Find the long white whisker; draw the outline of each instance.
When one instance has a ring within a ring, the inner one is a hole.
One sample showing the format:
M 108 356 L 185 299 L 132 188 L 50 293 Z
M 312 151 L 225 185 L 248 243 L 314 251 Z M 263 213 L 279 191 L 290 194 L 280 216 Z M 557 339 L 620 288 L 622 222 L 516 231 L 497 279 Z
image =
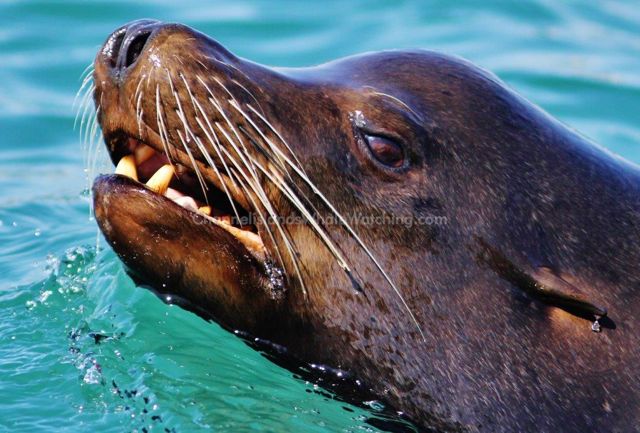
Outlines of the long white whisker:
M 263 113 L 264 113 L 263 109 L 258 100 L 251 91 L 250 91 L 241 83 L 237 80 L 235 79 L 231 79 L 232 82 L 242 89 L 252 98 Z
M 158 127 L 159 136 L 168 159 L 171 165 L 173 166 L 172 159 L 172 152 L 170 152 L 168 132 L 166 126 L 164 122 L 160 100 L 159 86 L 157 83 L 156 88 L 156 120 Z
M 268 223 L 260 209 L 255 202 L 252 195 L 248 193 L 243 182 L 240 188 L 236 182 L 237 176 L 233 176 L 226 162 L 221 153 L 221 144 L 204 110 L 198 101 L 191 95 L 195 106 L 201 113 L 207 124 L 206 128 L 196 115 L 196 121 L 204 133 L 222 163 L 229 178 L 237 189 L 244 191 L 246 198 L 251 202 L 271 240 L 276 252 L 280 265 L 283 261 L 278 245 L 275 240 L 273 233 Z M 239 222 L 240 218 L 226 186 L 217 168 L 206 151 L 202 151 L 208 163 L 214 168 L 235 212 Z M 231 155 L 227 153 L 234 164 L 238 167 L 240 166 Z
M 135 92 L 134 96 L 136 100 L 136 119 L 138 128 L 139 138 L 142 138 L 142 121 L 143 113 L 142 102 L 143 92 L 141 89 L 141 85 L 145 77 L 144 74 L 140 79 Z
M 302 171 L 305 172 L 302 164 L 295 154 L 292 149 L 286 141 L 278 131 L 273 127 L 269 121 L 252 106 L 249 104 L 246 106 L 259 117 L 270 129 L 278 138 L 282 142 L 289 152 L 291 154 Z
M 232 138 L 217 121 L 215 125 L 234 149 L 235 153 L 239 156 L 245 167 L 249 169 L 253 178 L 253 182 L 249 180 L 245 172 L 239 166 L 238 169 L 242 176 L 244 176 L 252 188 L 274 222 L 287 248 L 303 291 L 303 295 L 307 295 L 306 287 L 295 256 L 293 246 L 290 241 L 283 228 L 278 220 L 277 214 L 273 208 L 270 201 L 262 188 L 254 168 L 248 162 L 243 152 L 239 148 L 234 142 Z M 227 153 L 228 157 L 232 158 L 226 149 L 222 147 L 223 152 Z M 220 107 L 217 107 L 223 116 L 226 117 Z M 238 135 L 237 138 L 241 140 Z
M 250 124 L 258 133 L 263 140 L 267 143 L 272 150 L 276 146 L 273 142 L 266 137 L 266 136 L 250 117 L 244 112 L 236 101 L 229 101 L 230 105 L 238 111 Z M 289 175 L 289 173 L 286 168 L 286 164 L 284 163 L 282 158 L 280 158 L 279 153 L 276 152 L 276 157 L 278 161 L 282 171 Z
M 77 103 L 81 93 L 82 93 L 87 85 L 91 82 L 93 77 L 92 76 L 93 70 L 90 70 L 90 74 L 87 75 L 82 81 L 82 83 L 80 87 L 76 93 L 72 106 L 73 107 L 75 107 Z
M 196 121 L 205 134 L 211 146 L 215 151 L 223 165 L 228 176 L 235 188 L 244 192 L 245 196 L 251 203 L 263 224 L 275 248 L 279 263 L 283 263 L 282 257 L 278 245 L 275 241 L 273 234 L 263 214 L 260 210 L 252 196 L 246 189 L 243 182 L 240 188 L 235 180 L 237 176 L 233 176 L 221 153 L 220 149 L 221 145 L 204 111 L 198 101 L 194 99 L 196 105 L 203 115 L 207 124 L 206 128 L 197 116 Z M 228 197 L 238 222 L 241 220 L 227 187 L 214 163 L 206 151 L 207 150 L 201 149 L 207 161 L 214 169 L 224 190 Z M 234 164 L 238 165 L 234 158 L 229 155 Z M 200 139 L 196 140 L 200 143 Z
M 200 111 L 207 122 L 211 131 L 216 139 L 214 142 L 208 132 L 196 114 L 195 119 L 198 124 L 207 137 L 211 145 L 215 150 L 225 167 L 230 179 L 233 181 L 227 166 L 216 146 L 217 138 L 205 113 L 198 101 L 193 95 L 189 86 L 184 77 L 182 77 L 195 110 Z M 209 154 L 206 150 L 201 140 L 191 133 L 192 137 L 197 144 L 202 154 L 207 162 L 214 170 L 223 188 L 225 193 L 229 199 L 235 215 L 238 221 L 240 220 L 239 214 L 237 210 L 226 185 L 217 167 Z
M 207 196 L 206 192 L 208 188 L 194 158 L 192 153 L 187 144 L 187 139 L 190 137 L 183 137 L 181 132 L 176 129 L 176 131 L 191 162 L 201 187 L 205 200 L 207 200 Z M 184 113 L 180 99 L 173 85 L 170 75 L 169 78 L 172 92 L 178 107 L 176 113 L 182 122 L 185 133 L 185 135 L 189 134 L 194 137 L 194 135 L 189 126 Z
M 256 195 L 274 223 L 284 242 L 294 267 L 297 277 L 300 282 L 303 293 L 306 298 L 307 294 L 306 285 L 302 276 L 294 250 L 292 243 L 278 220 L 277 215 L 270 202 L 259 184 L 254 177 L 254 181 L 250 180 L 247 174 L 241 168 L 230 153 L 223 147 L 221 147 L 222 152 L 227 156 L 236 167 L 239 174 L 244 178 Z M 225 137 L 229 143 L 233 143 L 232 139 L 217 122 L 215 124 Z M 277 244 L 271 233 L 269 233 L 272 239 L 273 245 L 278 249 Z M 255 210 L 258 208 L 250 197 Z M 268 231 L 268 222 L 264 221 L 264 224 Z M 232 144 L 238 154 L 237 146 Z M 281 257 L 279 262 L 283 263 Z
M 93 93 L 95 89 L 95 85 L 92 83 L 87 89 L 86 93 L 82 100 L 78 114 L 80 113 L 80 108 L 82 111 L 80 127 L 79 130 L 82 138 L 82 132 L 85 121 L 85 117 L 89 111 L 90 98 Z M 76 125 L 77 119 L 77 114 L 76 117 L 76 122 L 74 122 L 74 130 Z
M 337 260 L 339 265 L 344 269 L 348 269 L 349 267 L 346 260 L 323 228 L 319 224 L 315 218 L 311 214 L 300 200 L 295 193 L 282 179 L 275 176 L 263 167 L 259 162 L 254 159 L 253 161 L 254 165 L 260 169 L 267 177 L 290 201 L 303 215 L 307 221 L 311 224 L 314 229 Z

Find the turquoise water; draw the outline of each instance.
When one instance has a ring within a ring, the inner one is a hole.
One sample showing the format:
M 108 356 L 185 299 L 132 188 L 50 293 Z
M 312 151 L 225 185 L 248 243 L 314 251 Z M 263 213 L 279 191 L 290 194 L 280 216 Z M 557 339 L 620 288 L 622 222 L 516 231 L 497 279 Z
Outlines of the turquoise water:
M 109 431 L 266 431 L 324 432 L 347 431 L 377 431 L 365 421 L 376 412 L 347 404 L 273 364 L 232 335 L 180 308 L 166 305 L 149 292 L 138 287 L 125 275 L 119 261 L 100 239 L 90 213 L 83 151 L 74 124 L 73 102 L 81 74 L 111 30 L 129 20 L 145 17 L 184 22 L 214 37 L 237 54 L 270 65 L 296 66 L 313 64 L 367 50 L 424 47 L 461 55 L 492 71 L 531 100 L 612 151 L 640 163 L 640 8 L 637 1 L 525 1 L 503 2 L 443 1 L 407 2 L 386 1 L 352 2 L 225 1 L 204 5 L 196 2 L 148 1 L 133 3 L 118 1 L 1 1 L 0 7 L 0 431 Z M 100 168 L 110 172 L 110 164 L 103 159 Z

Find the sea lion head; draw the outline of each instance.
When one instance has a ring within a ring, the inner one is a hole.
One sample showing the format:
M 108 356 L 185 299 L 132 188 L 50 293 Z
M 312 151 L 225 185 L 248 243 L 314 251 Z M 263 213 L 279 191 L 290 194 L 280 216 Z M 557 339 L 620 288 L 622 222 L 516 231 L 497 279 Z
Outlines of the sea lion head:
M 496 77 L 459 58 L 423 50 L 382 52 L 355 56 L 311 68 L 270 68 L 239 58 L 208 37 L 185 26 L 144 20 L 131 23 L 113 33 L 98 53 L 93 74 L 97 119 L 118 174 L 98 177 L 93 188 L 96 219 L 109 243 L 135 274 L 159 290 L 177 294 L 230 329 L 239 329 L 285 346 L 300 359 L 326 363 L 357 372 L 374 391 L 424 425 L 446 431 L 482 423 L 526 430 L 542 420 L 549 425 L 590 425 L 578 415 L 551 403 L 534 416 L 528 406 L 542 391 L 536 381 L 555 383 L 568 378 L 578 406 L 592 415 L 589 384 L 581 385 L 575 359 L 589 360 L 589 372 L 607 368 L 613 357 L 589 358 L 594 352 L 628 343 L 628 332 L 613 333 L 606 343 L 594 338 L 584 319 L 615 329 L 614 321 L 603 319 L 624 288 L 638 284 L 637 275 L 628 269 L 640 256 L 638 245 L 627 242 L 611 263 L 610 249 L 626 240 L 624 230 L 611 230 L 610 224 L 638 231 L 638 170 L 598 149 L 507 88 Z M 638 394 L 627 380 L 613 399 L 637 401 Z M 629 318 L 640 305 L 635 294 L 616 314 Z M 510 399 L 522 403 L 510 412 L 503 404 Z M 501 394 L 484 393 L 488 386 L 500 387 Z M 562 352 L 569 344 L 572 357 Z
M 251 260 L 268 264 L 267 280 L 251 280 L 251 298 L 261 289 L 278 305 L 286 297 L 306 310 L 311 300 L 333 303 L 336 296 L 357 299 L 375 291 L 398 290 L 377 255 L 392 247 L 398 254 L 400 242 L 408 252 L 431 244 L 433 228 L 415 221 L 416 209 L 427 217 L 439 209 L 437 196 L 429 200 L 427 164 L 436 154 L 430 137 L 435 131 L 434 121 L 419 113 L 428 102 L 411 95 L 424 93 L 425 82 L 411 79 L 426 53 L 390 53 L 356 57 L 322 67 L 298 70 L 269 69 L 238 58 L 211 39 L 182 25 L 140 21 L 116 31 L 107 41 L 95 60 L 95 102 L 101 127 L 114 164 L 144 144 L 161 153 L 136 170 L 139 178 L 146 182 L 163 163 L 174 163 L 179 185 L 197 198 L 199 207 L 208 204 L 228 216 L 246 218 L 265 250 L 251 247 L 252 231 L 246 231 L 250 239 L 241 238 Z M 102 177 L 95 186 L 96 215 L 108 238 L 119 236 L 129 239 L 134 229 L 118 225 L 136 221 L 158 232 L 158 226 L 200 239 L 207 230 L 220 231 L 220 227 L 195 212 L 193 222 L 173 222 L 184 210 L 120 176 Z M 116 250 L 125 257 L 140 256 L 135 250 L 148 247 L 122 240 Z M 176 247 L 152 249 L 174 255 L 168 261 L 182 263 Z M 156 215 L 132 215 L 136 211 L 152 213 L 146 201 L 157 201 Z M 271 284 L 269 272 L 282 270 L 284 281 Z M 229 268 L 227 261 L 212 257 L 207 266 Z M 150 251 L 149 261 L 162 270 L 166 265 Z M 243 319 L 234 312 L 229 319 L 237 327 Z M 242 269 L 232 279 L 251 274 Z M 108 217 L 120 203 L 116 218 Z M 226 306 L 219 313 L 222 317 L 229 311 Z

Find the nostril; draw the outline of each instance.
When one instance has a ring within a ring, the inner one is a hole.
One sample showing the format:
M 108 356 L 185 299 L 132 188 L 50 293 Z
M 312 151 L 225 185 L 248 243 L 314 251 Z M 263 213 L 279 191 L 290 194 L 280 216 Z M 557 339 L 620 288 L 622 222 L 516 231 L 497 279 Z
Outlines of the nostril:
M 126 35 L 126 29 L 123 28 L 113 33 L 109 38 L 105 44 L 102 49 L 102 53 L 105 58 L 108 62 L 111 67 L 115 68 L 117 65 L 120 52 L 122 46 Z
M 112 67 L 116 67 L 118 55 L 124 39 L 125 35 L 124 31 L 123 33 L 117 35 L 113 42 L 113 53 L 109 60 Z
M 146 31 L 140 33 L 132 40 L 127 49 L 124 67 L 128 67 L 134 64 L 140 55 L 145 45 L 151 34 L 151 31 Z
M 162 24 L 158 21 L 150 20 L 137 20 L 126 25 L 113 32 L 102 47 L 100 55 L 96 60 L 100 62 L 110 69 L 110 73 L 113 78 L 120 82 L 123 80 L 128 70 L 133 68 L 144 52 L 145 46 L 149 44 L 158 29 L 162 28 Z

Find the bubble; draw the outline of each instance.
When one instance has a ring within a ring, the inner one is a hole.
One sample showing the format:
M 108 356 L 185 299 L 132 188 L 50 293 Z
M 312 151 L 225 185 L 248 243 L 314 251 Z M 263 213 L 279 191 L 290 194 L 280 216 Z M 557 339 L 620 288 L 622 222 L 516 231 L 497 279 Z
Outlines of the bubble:
M 102 375 L 100 371 L 98 364 L 94 363 L 87 369 L 83 378 L 83 382 L 89 384 L 101 384 Z
M 45 290 L 47 291 L 42 292 L 38 299 L 39 301 L 39 302 L 43 303 L 54 293 L 50 290 Z

